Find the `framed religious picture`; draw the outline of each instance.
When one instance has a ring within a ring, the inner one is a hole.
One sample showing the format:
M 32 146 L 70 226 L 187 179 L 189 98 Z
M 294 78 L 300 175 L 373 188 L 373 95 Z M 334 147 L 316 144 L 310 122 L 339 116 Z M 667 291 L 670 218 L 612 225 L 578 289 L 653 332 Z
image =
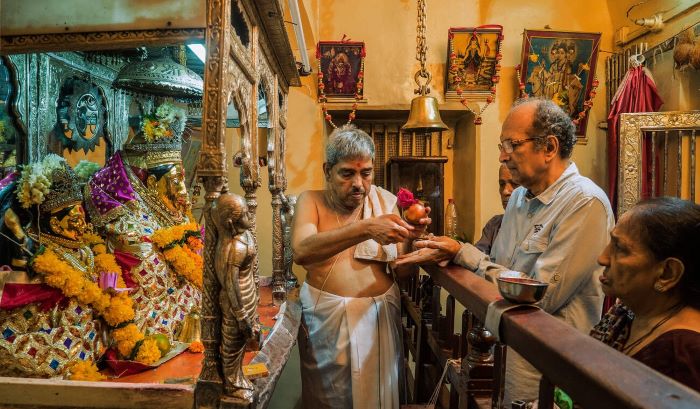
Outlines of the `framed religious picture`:
M 448 55 L 445 93 L 446 99 L 463 99 L 462 94 L 467 94 L 478 99 L 480 95 L 485 99 L 489 96 L 499 80 L 500 58 L 500 46 L 503 38 L 501 26 L 491 25 L 473 28 L 449 28 L 448 33 Z
M 577 126 L 576 135 L 585 136 L 587 123 L 587 112 L 595 95 L 595 88 L 598 83 L 595 77 L 595 70 L 601 33 L 564 32 L 525 30 L 524 35 L 519 77 L 521 92 L 521 96 L 545 97 L 551 99 L 569 113 Z
M 363 42 L 342 41 L 322 41 L 318 43 L 316 55 L 318 62 L 318 71 L 319 75 L 318 88 L 319 101 L 324 102 L 323 100 L 339 102 L 363 100 L 363 86 L 364 68 L 365 46 Z

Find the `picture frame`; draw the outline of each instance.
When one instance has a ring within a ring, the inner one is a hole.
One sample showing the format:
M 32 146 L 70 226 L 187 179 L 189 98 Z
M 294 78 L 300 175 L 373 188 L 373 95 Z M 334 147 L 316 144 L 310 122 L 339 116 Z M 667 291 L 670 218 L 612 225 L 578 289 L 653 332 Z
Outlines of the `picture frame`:
M 364 42 L 342 41 L 320 41 L 317 45 L 318 70 L 320 79 L 318 83 L 318 94 L 320 100 L 323 95 L 328 102 L 339 102 L 358 101 L 364 99 L 364 60 L 366 52 Z
M 590 105 L 591 91 L 595 77 L 595 72 L 599 48 L 601 33 L 569 32 L 542 30 L 524 30 L 520 69 L 521 96 L 540 97 L 551 99 L 566 111 L 577 122 L 576 133 L 584 142 L 588 119 L 586 113 Z
M 462 99 L 464 94 L 476 99 L 485 99 L 492 94 L 492 90 L 499 81 L 500 48 L 503 37 L 501 26 L 492 25 L 480 27 L 465 27 L 449 28 L 448 33 L 448 48 L 445 81 L 445 99 Z

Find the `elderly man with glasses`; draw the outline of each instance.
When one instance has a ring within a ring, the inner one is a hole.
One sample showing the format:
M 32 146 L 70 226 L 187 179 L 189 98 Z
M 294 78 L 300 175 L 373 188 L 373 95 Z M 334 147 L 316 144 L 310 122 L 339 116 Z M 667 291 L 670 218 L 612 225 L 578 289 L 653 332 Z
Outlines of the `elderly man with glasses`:
M 589 179 L 581 175 L 570 158 L 576 141 L 573 124 L 569 116 L 550 100 L 530 99 L 517 102 L 503 124 L 498 147 L 500 152 L 499 161 L 507 166 L 515 182 L 522 185 L 513 192 L 508 203 L 499 233 L 489 254 L 485 254 L 470 244 L 458 242 L 446 237 L 438 237 L 414 243 L 418 250 L 400 257 L 397 264 L 454 262 L 493 282 L 501 274 L 516 274 L 550 283 L 546 295 L 538 305 L 547 312 L 562 319 L 586 334 L 600 320 L 603 298 L 598 279 L 603 268 L 597 264 L 596 259 L 607 243 L 609 234 L 614 225 L 613 213 L 608 199 L 602 190 Z M 537 398 L 539 373 L 511 349 L 507 356 L 505 404 L 508 408 L 512 399 L 528 400 Z

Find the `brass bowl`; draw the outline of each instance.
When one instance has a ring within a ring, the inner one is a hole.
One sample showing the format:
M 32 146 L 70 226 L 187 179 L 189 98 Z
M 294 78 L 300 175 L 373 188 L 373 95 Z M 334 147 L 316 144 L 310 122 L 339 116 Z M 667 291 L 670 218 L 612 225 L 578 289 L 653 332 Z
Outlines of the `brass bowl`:
M 548 284 L 537 280 L 526 278 L 504 277 L 497 278 L 498 284 L 498 288 L 502 296 L 507 300 L 513 303 L 520 304 L 530 304 L 538 302 L 543 298 L 548 287 Z

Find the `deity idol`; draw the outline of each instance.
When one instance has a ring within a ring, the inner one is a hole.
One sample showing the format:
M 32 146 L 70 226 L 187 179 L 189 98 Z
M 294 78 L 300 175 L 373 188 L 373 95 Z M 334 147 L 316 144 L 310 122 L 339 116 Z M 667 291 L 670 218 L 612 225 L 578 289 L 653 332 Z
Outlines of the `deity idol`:
M 98 376 L 93 362 L 102 354 L 103 330 L 123 324 L 124 328 L 133 317 L 130 300 L 115 289 L 119 286 L 119 267 L 100 239 L 90 233 L 92 227 L 86 223 L 82 202 L 83 198 L 76 175 L 59 156 L 49 155 L 41 162 L 25 166 L 21 173 L 12 174 L 0 183 L 0 241 L 6 258 L 0 262 L 7 263 L 0 273 L 0 376 L 67 377 L 74 379 L 85 379 L 86 369 L 91 369 Z M 113 277 L 110 284 L 105 275 Z
M 135 324 L 143 332 L 165 334 L 170 342 L 175 340 L 185 318 L 197 312 L 201 299 L 202 274 L 203 264 L 201 254 L 202 242 L 199 228 L 192 218 L 181 156 L 181 137 L 185 123 L 184 111 L 166 102 L 158 108 L 154 117 L 145 117 L 138 133 L 97 172 L 86 186 L 87 209 L 92 221 L 114 251 L 119 262 L 128 267 L 129 272 L 124 279 L 133 288 L 131 294 L 136 310 Z

